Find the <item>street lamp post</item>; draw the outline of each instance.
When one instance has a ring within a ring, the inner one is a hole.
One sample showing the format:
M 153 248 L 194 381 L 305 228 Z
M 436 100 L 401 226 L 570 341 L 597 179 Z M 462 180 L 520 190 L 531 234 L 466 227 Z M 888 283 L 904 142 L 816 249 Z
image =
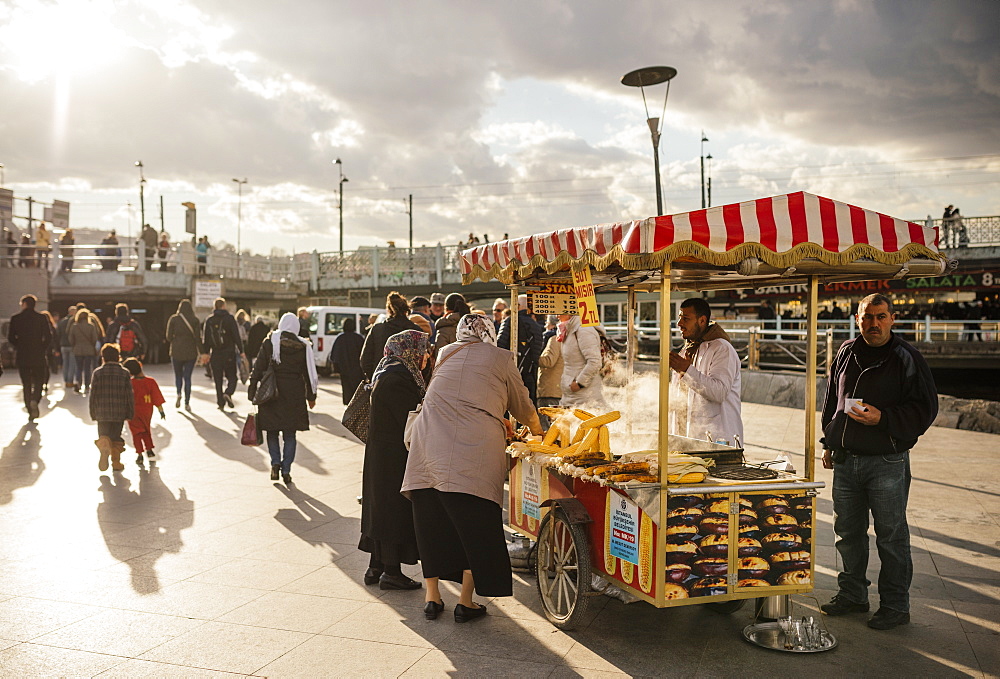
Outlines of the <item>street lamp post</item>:
M 701 208 L 706 209 L 706 190 L 705 169 L 705 165 L 704 142 L 709 141 L 702 130 L 701 139 L 700 170 L 701 170 Z
M 647 123 L 650 130 L 653 148 L 654 164 L 657 204 L 657 214 L 661 215 L 663 211 L 658 149 L 659 145 L 662 117 L 650 117 L 646 100 L 644 88 L 666 82 L 667 84 L 663 107 L 664 112 L 669 92 L 670 82 L 677 74 L 676 69 L 666 66 L 653 66 L 638 69 L 630 72 L 623 76 L 621 81 L 623 85 L 640 88 L 647 116 Z
M 134 165 L 139 168 L 140 180 L 140 213 L 141 215 L 140 230 L 145 227 L 144 206 L 144 187 L 146 182 L 143 171 L 144 166 L 141 160 L 137 160 Z
M 241 216 L 242 194 L 242 186 L 246 184 L 248 180 L 245 178 L 241 180 L 233 177 L 232 181 L 238 184 L 238 217 L 237 240 L 238 270 L 242 272 L 241 261 L 242 254 L 241 243 Z
M 708 154 L 705 158 L 708 162 L 707 194 L 707 208 L 712 206 L 711 190 L 712 186 L 711 165 L 712 155 Z
M 343 184 L 348 181 L 348 178 L 344 176 L 342 168 L 342 160 L 339 158 L 332 162 L 337 165 L 339 172 L 339 198 L 338 202 L 339 218 L 339 251 L 341 256 L 343 256 L 343 238 L 344 234 L 343 225 Z

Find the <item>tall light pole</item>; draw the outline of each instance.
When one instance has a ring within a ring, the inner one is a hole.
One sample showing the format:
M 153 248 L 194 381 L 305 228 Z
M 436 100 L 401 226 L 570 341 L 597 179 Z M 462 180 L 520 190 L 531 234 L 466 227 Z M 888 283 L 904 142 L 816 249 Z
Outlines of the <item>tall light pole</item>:
M 705 170 L 705 163 L 704 142 L 709 141 L 702 130 L 701 137 L 701 151 L 700 158 L 701 180 L 701 208 L 706 209 L 706 193 Z
M 141 160 L 137 160 L 134 165 L 139 168 L 140 180 L 140 209 L 141 217 L 140 230 L 145 227 L 144 206 L 144 187 L 146 182 L 143 171 L 144 166 Z
M 657 206 L 657 215 L 661 215 L 663 211 L 658 149 L 662 124 L 662 112 L 660 117 L 650 117 L 646 100 L 644 88 L 666 82 L 667 84 L 663 107 L 664 113 L 669 92 L 670 82 L 677 74 L 677 70 L 668 66 L 653 66 L 638 69 L 630 72 L 621 78 L 622 84 L 631 87 L 640 87 L 647 117 L 647 123 L 650 130 L 653 148 Z
M 238 219 L 237 240 L 238 268 L 241 271 L 241 258 L 242 254 L 241 243 L 241 215 L 242 193 L 242 186 L 246 184 L 248 180 L 245 178 L 241 180 L 233 177 L 232 181 L 238 184 Z
M 348 178 L 344 176 L 342 168 L 342 160 L 339 158 L 332 162 L 337 165 L 339 172 L 339 198 L 338 202 L 339 218 L 339 250 L 341 257 L 343 254 L 343 238 L 344 234 L 343 225 L 343 184 L 348 181 Z
M 711 165 L 712 155 L 708 154 L 705 158 L 708 162 L 707 194 L 707 207 L 712 207 L 711 188 L 712 184 L 711 171 Z

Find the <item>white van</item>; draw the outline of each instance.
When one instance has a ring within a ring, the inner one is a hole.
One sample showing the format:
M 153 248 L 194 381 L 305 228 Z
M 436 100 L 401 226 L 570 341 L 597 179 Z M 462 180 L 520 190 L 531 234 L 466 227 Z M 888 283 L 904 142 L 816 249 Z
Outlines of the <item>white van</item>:
M 357 332 L 361 333 L 368 324 L 369 315 L 373 314 L 385 316 L 385 309 L 330 306 L 311 306 L 307 308 L 310 314 L 310 332 L 317 369 L 321 374 L 331 374 L 332 368 L 330 357 L 333 344 L 342 331 L 344 320 L 351 318 L 355 319 Z

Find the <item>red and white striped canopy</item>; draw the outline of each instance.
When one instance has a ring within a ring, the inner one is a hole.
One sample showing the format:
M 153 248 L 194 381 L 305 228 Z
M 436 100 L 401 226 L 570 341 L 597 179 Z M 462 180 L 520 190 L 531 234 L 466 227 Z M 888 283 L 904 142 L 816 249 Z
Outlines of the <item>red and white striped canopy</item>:
M 930 228 L 806 192 L 795 193 L 667 216 L 554 231 L 470 248 L 462 252 L 461 263 L 464 282 L 493 279 L 510 280 L 517 271 L 524 277 L 537 268 L 553 273 L 572 263 L 581 261 L 600 269 L 616 264 L 628 269 L 654 268 L 681 258 L 722 266 L 731 265 L 751 256 L 775 266 L 788 267 L 805 258 L 817 259 L 829 265 L 847 264 L 863 257 L 887 264 L 900 264 L 918 256 L 939 260 L 937 228 Z

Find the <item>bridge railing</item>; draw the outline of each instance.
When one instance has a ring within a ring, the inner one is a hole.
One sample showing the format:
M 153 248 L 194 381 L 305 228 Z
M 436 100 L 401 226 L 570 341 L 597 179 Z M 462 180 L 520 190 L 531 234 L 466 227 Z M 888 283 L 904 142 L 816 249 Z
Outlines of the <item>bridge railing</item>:
M 916 221 L 925 223 L 925 225 L 939 228 L 940 240 L 940 247 L 949 249 L 956 248 L 977 247 L 1000 246 L 1000 216 L 986 216 L 964 217 L 946 220 L 942 218 Z

